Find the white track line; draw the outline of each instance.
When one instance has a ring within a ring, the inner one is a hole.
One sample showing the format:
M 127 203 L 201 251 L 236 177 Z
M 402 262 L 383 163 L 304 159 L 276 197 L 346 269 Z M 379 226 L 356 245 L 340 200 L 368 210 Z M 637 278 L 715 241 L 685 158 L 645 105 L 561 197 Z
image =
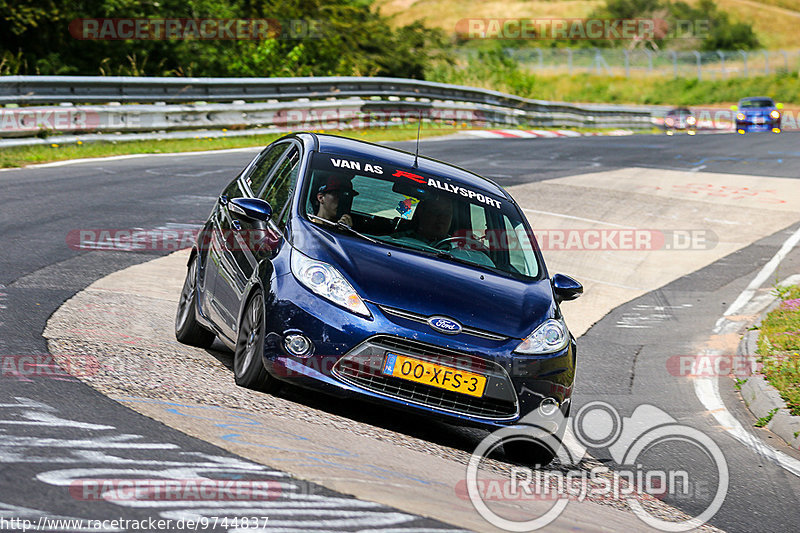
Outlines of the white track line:
M 723 428 L 737 440 L 749 447 L 760 456 L 771 460 L 776 464 L 800 478 L 800 461 L 779 451 L 764 443 L 756 436 L 747 431 L 737 419 L 726 408 L 719 392 L 718 382 L 716 378 L 694 378 L 694 390 L 697 397 L 706 409 L 710 412 Z M 717 322 L 712 331 L 715 335 L 737 332 L 740 324 L 727 320 L 727 317 L 735 314 L 747 305 L 753 297 L 756 291 L 772 274 L 785 257 L 800 240 L 800 227 L 785 242 L 772 259 L 766 263 L 748 286 L 730 306 L 723 316 Z M 717 350 L 706 350 L 704 355 L 724 355 L 723 351 Z
M 626 229 L 637 229 L 633 226 L 623 225 L 587 218 L 553 212 L 546 211 L 527 208 L 523 208 L 522 210 L 527 213 L 532 213 L 541 214 L 570 219 L 604 225 Z
M 66 166 L 75 164 L 103 162 L 147 157 L 166 157 L 206 155 L 256 151 L 262 150 L 267 145 L 261 146 L 216 150 L 194 151 L 167 153 L 152 153 L 130 154 L 104 157 L 75 159 L 44 163 L 28 165 L 21 167 L 8 168 L 0 169 L 0 172 L 5 171 L 16 171 L 28 169 L 47 168 Z
M 769 278 L 789 252 L 794 248 L 800 240 L 800 229 L 790 236 L 775 255 L 762 269 L 749 285 L 729 307 L 723 315 L 728 316 L 735 314 L 741 310 L 754 295 L 756 291 Z

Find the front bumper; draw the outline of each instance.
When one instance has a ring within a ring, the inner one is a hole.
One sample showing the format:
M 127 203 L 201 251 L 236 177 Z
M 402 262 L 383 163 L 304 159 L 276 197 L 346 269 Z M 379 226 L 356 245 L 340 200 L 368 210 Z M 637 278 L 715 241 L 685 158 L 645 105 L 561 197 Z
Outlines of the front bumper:
M 265 367 L 275 378 L 342 397 L 361 398 L 388 406 L 444 419 L 452 423 L 490 428 L 513 425 L 544 402 L 558 405 L 564 415 L 568 412 L 575 377 L 576 346 L 574 340 L 562 351 L 544 356 L 522 356 L 511 353 L 521 340 L 507 337 L 487 338 L 478 332 L 449 335 L 439 333 L 415 320 L 384 312 L 383 308 L 372 302 L 365 302 L 373 317 L 364 319 L 318 297 L 300 285 L 290 273 L 274 278 L 268 299 L 264 360 Z M 384 375 L 379 371 L 389 352 L 486 375 L 488 387 L 481 398 Z M 315 345 L 309 356 L 292 356 L 283 345 L 285 336 L 293 333 L 306 335 Z
M 757 132 L 770 132 L 779 133 L 781 130 L 781 119 L 773 119 L 769 117 L 765 119 L 757 119 L 749 117 L 743 121 L 736 120 L 736 129 L 738 133 Z

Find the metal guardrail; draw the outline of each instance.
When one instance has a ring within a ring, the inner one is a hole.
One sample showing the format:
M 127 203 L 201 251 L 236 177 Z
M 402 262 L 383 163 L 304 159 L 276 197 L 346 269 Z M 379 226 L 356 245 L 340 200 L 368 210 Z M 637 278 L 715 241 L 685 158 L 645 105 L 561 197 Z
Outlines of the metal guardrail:
M 7 106 L 0 111 L 0 136 L 32 136 L 44 130 L 118 132 L 234 127 L 282 126 L 290 129 L 335 123 L 340 127 L 367 127 L 395 122 L 421 114 L 431 120 L 464 122 L 476 126 L 502 126 L 646 128 L 651 127 L 651 109 L 626 106 L 552 102 L 525 98 L 484 89 L 399 78 L 334 77 L 276 78 L 200 78 L 9 76 L 0 78 L 0 103 Z

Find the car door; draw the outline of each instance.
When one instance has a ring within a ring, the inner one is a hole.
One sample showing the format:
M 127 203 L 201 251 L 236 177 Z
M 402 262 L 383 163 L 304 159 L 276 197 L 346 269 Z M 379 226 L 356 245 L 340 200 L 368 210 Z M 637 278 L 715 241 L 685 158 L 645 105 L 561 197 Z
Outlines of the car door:
M 269 146 L 237 180 L 237 187 L 230 190 L 235 196 L 224 195 L 220 197 L 213 219 L 214 226 L 208 263 L 216 266 L 213 283 L 212 304 L 209 308 L 212 320 L 220 328 L 220 333 L 233 342 L 235 338 L 236 322 L 243 289 L 253 271 L 241 268 L 237 255 L 247 239 L 248 223 L 238 215 L 231 212 L 229 202 L 234 198 L 253 197 L 253 188 L 260 189 L 278 167 L 284 155 L 294 144 L 290 142 L 282 142 Z
M 201 258 L 198 285 L 198 295 L 203 312 L 214 324 L 218 325 L 222 319 L 218 306 L 214 298 L 214 290 L 220 267 L 224 247 L 222 243 L 223 237 L 219 223 L 222 206 L 227 203 L 229 198 L 235 198 L 243 195 L 240 184 L 240 177 L 246 170 L 229 183 L 218 198 L 213 210 L 199 240 L 199 253 Z
M 241 284 L 236 286 L 234 292 L 240 296 L 237 301 L 231 300 L 237 306 L 230 310 L 234 315 L 238 314 L 241 295 L 248 281 L 256 270 L 260 261 L 275 256 L 281 243 L 283 224 L 282 215 L 296 184 L 300 164 L 300 146 L 293 146 L 286 151 L 275 166 L 268 179 L 257 191 L 257 197 L 269 203 L 273 210 L 273 217 L 267 222 L 255 221 L 240 217 L 232 221 L 234 225 L 232 235 L 236 240 L 235 248 L 231 252 Z

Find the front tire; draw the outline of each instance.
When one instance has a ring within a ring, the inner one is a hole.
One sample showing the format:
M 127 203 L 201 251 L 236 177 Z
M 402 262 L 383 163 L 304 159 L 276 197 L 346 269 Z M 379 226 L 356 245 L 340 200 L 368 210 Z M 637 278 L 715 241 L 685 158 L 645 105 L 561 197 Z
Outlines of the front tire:
M 264 347 L 265 325 L 265 312 L 264 297 L 261 290 L 257 290 L 250 298 L 247 305 L 239 327 L 234 357 L 234 375 L 236 384 L 246 388 L 268 392 L 276 388 L 276 380 L 270 376 L 264 368 L 262 360 Z
M 216 336 L 204 328 L 197 322 L 195 313 L 197 297 L 196 283 L 197 277 L 197 255 L 195 255 L 190 263 L 180 297 L 175 322 L 175 334 L 178 341 L 188 345 L 203 348 L 211 347 Z
M 556 456 L 558 450 L 553 450 L 549 446 L 531 439 L 519 437 L 516 440 L 503 441 L 503 448 L 507 459 L 522 465 L 535 468 L 541 468 L 550 464 Z

